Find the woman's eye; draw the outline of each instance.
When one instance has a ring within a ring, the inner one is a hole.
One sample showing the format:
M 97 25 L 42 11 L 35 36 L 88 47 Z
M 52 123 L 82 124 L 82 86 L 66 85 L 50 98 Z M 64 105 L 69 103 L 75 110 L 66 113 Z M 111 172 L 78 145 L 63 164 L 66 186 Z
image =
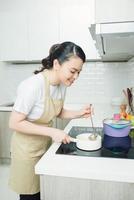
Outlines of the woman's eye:
M 75 71 L 71 71 L 71 73 L 75 73 Z

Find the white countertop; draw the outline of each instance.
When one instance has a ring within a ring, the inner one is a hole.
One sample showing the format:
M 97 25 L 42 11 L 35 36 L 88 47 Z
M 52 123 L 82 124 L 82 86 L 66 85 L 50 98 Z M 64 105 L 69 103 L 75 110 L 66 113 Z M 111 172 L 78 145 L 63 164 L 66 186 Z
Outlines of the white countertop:
M 69 155 L 65 155 L 55 154 L 56 151 L 60 145 L 60 143 L 53 143 L 51 147 L 49 149 L 42 157 L 37 164 L 36 163 L 35 170 L 36 174 L 41 174 L 55 176 L 71 177 L 78 178 L 86 179 L 103 180 L 109 181 L 126 182 L 134 183 L 134 160 L 130 159 L 107 158 L 101 157 L 89 157 Z M 75 119 L 70 121 L 70 122 L 67 126 L 66 125 L 65 132 L 69 132 L 73 125 L 74 126 L 89 126 L 89 119 Z M 96 122 L 96 126 L 100 126 L 101 124 Z
M 2 103 L 0 103 L 0 111 L 3 112 L 11 112 L 14 104 L 14 101 L 6 101 Z
M 11 112 L 12 110 L 12 106 L 0 106 L 0 111 L 5 112 Z

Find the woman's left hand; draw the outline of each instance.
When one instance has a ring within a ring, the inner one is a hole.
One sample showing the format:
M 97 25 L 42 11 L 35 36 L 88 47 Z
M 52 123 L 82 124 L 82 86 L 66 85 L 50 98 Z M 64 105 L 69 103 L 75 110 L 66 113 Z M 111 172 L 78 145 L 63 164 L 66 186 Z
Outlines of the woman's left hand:
M 87 118 L 91 116 L 92 113 L 93 115 L 93 107 L 91 105 L 90 103 L 90 105 L 86 105 L 79 111 L 80 113 L 80 118 Z

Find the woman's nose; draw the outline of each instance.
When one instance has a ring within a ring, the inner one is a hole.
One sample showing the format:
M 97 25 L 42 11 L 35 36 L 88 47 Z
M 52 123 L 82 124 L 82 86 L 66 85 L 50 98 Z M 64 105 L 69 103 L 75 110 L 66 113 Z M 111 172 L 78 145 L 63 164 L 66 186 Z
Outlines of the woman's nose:
M 79 74 L 77 73 L 74 74 L 74 79 L 77 79 Z

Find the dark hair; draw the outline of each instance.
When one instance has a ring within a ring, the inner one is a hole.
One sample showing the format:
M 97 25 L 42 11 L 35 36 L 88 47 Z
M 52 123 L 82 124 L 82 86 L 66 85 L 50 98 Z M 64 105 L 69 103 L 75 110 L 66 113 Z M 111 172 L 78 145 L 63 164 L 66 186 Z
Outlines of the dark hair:
M 75 56 L 80 57 L 78 58 L 82 59 L 83 63 L 85 62 L 86 58 L 85 54 L 81 47 L 75 44 L 76 43 L 68 42 L 64 42 L 60 44 L 55 44 L 50 48 L 49 52 L 49 56 L 43 59 L 42 60 L 42 65 L 43 65 L 41 69 L 39 70 L 34 71 L 34 74 L 38 74 L 38 73 L 43 71 L 45 69 L 51 69 L 53 66 L 53 62 L 56 58 L 58 60 L 59 64 L 61 64 L 70 59 L 70 57 Z

